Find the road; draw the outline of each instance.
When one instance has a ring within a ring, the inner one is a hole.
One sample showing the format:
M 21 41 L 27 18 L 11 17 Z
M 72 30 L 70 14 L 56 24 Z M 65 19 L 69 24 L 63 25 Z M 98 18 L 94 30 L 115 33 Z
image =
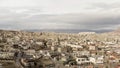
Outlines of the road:
M 25 68 L 21 65 L 20 61 L 22 57 L 22 53 L 20 51 L 15 59 L 16 65 L 18 68 Z

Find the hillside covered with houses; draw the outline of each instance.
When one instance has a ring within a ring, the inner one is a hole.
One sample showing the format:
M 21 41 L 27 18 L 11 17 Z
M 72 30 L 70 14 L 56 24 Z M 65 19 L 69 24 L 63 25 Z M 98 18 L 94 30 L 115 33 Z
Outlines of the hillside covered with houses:
M 76 34 L 68 33 L 63 33 L 45 32 L 36 32 L 18 31 L 4 30 L 0 30 L 0 67 L 6 68 L 10 68 L 6 66 L 8 66 L 12 65 L 12 68 L 119 68 L 120 66 L 120 33 L 119 31 L 115 31 L 106 33 L 98 33 L 100 34 L 93 32 L 81 32 Z

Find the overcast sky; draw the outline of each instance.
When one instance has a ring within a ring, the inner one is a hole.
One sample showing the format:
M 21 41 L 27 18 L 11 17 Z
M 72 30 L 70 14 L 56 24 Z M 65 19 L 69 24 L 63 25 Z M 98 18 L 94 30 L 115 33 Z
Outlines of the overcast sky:
M 112 30 L 117 28 L 120 27 L 120 0 L 0 0 L 0 29 L 74 29 L 99 30 Z

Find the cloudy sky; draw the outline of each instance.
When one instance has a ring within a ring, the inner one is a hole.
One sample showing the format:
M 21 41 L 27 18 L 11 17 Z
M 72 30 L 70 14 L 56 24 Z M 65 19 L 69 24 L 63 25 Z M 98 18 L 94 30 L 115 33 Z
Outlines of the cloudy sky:
M 19 30 L 28 29 L 70 29 L 91 30 L 113 30 L 119 27 L 120 27 L 120 0 L 0 0 L 0 29 L 21 29 Z

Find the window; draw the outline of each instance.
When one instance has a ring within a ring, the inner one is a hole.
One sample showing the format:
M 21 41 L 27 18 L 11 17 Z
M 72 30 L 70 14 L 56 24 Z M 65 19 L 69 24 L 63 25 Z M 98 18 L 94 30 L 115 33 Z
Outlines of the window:
M 77 60 L 80 61 L 80 59 Z
M 82 59 L 82 61 L 85 61 L 85 59 Z

